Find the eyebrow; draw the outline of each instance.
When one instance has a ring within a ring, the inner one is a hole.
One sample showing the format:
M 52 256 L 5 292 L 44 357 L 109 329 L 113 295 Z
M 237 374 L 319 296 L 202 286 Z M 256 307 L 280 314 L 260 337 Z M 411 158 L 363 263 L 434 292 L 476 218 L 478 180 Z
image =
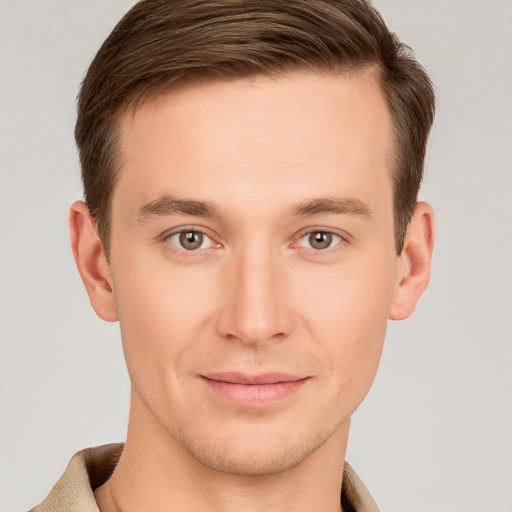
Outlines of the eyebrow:
M 353 198 L 345 198 L 328 197 L 324 198 L 319 198 L 308 201 L 295 206 L 293 209 L 294 213 L 299 216 L 311 216 L 321 214 L 336 214 L 360 216 L 367 217 L 371 217 L 372 213 L 369 207 L 361 200 Z
M 179 199 L 173 196 L 167 195 L 150 202 L 140 208 L 137 214 L 137 220 L 142 223 L 152 216 L 166 216 L 179 214 L 197 216 L 211 218 L 221 218 L 220 213 L 216 205 L 210 202 L 204 201 L 185 199 Z M 359 199 L 351 198 L 326 197 L 313 199 L 297 205 L 292 209 L 293 214 L 297 216 L 312 216 L 322 214 L 336 214 L 371 217 L 371 211 L 367 205 Z
M 142 222 L 153 216 L 167 216 L 177 214 L 189 215 L 213 218 L 219 218 L 220 214 L 216 206 L 212 203 L 203 201 L 184 199 L 180 199 L 166 194 L 165 196 L 150 202 L 140 208 L 137 214 L 137 221 Z

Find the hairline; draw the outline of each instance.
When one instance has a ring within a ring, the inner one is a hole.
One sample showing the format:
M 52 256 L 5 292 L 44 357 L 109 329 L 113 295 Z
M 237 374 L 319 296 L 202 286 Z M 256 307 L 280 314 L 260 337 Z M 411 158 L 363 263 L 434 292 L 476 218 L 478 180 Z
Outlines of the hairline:
M 212 70 L 187 74 L 176 80 L 169 79 L 162 87 L 142 87 L 134 90 L 129 98 L 117 109 L 110 126 L 110 143 L 112 147 L 112 170 L 114 175 L 105 208 L 100 214 L 100 221 L 104 222 L 99 231 L 108 261 L 110 260 L 111 232 L 113 203 L 118 181 L 127 155 L 123 150 L 122 139 L 123 132 L 122 125 L 127 116 L 134 116 L 141 107 L 168 95 L 198 85 L 219 82 L 230 82 L 240 80 L 248 80 L 262 78 L 276 79 L 290 77 L 292 73 L 308 72 L 323 76 L 346 76 L 366 74 L 374 79 L 379 88 L 386 105 L 390 121 L 390 137 L 385 169 L 389 174 L 393 191 L 393 222 L 396 229 L 398 221 L 395 200 L 395 196 L 400 169 L 400 146 L 398 138 L 400 131 L 397 125 L 394 113 L 383 83 L 384 74 L 382 62 L 377 61 L 366 61 L 368 62 L 339 64 L 329 67 L 312 63 L 308 65 L 289 64 L 278 70 L 259 71 L 234 74 L 230 76 L 220 76 Z M 395 245 L 398 243 L 396 230 L 394 230 Z

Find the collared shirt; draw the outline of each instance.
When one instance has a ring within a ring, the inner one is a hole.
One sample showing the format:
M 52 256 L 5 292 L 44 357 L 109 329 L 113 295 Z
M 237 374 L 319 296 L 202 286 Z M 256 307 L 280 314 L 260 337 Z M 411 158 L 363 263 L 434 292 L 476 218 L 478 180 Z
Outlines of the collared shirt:
M 93 494 L 93 490 L 101 485 L 110 477 L 116 466 L 123 449 L 123 444 L 119 443 L 90 448 L 80 451 L 73 456 L 64 473 L 41 504 L 33 508 L 30 512 L 100 512 Z M 345 461 L 341 502 L 346 512 L 378 512 L 378 508 L 366 487 L 349 464 Z

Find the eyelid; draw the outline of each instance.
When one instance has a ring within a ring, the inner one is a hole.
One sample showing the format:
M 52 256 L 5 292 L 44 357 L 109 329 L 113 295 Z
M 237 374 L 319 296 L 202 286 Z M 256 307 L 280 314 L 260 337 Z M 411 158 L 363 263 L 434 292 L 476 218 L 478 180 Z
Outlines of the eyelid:
M 211 234 L 210 230 L 203 227 L 191 225 L 186 225 L 182 226 L 179 226 L 165 232 L 162 236 L 163 241 L 167 242 L 172 249 L 187 256 L 192 256 L 212 248 L 221 248 L 222 244 L 217 241 L 215 236 Z M 192 232 L 199 233 L 210 240 L 211 245 L 205 248 L 198 249 L 189 251 L 184 248 L 174 244 L 169 241 L 171 237 L 182 233 L 185 232 Z
M 328 253 L 336 249 L 339 245 L 348 243 L 349 236 L 331 228 L 319 227 L 309 227 L 300 231 L 294 238 L 295 241 L 291 244 L 293 248 L 299 248 L 308 249 L 317 253 Z M 313 233 L 319 233 L 317 232 L 327 233 L 331 234 L 338 239 L 338 242 L 329 247 L 325 249 L 315 249 L 311 247 L 307 247 L 299 244 L 299 241 L 312 234 Z
M 339 245 L 348 243 L 351 237 L 332 228 L 318 227 L 314 226 L 302 229 L 293 237 L 292 248 L 296 248 L 300 247 L 304 249 L 308 249 L 315 253 L 328 253 L 336 249 Z M 164 241 L 168 242 L 169 238 L 175 235 L 188 231 L 200 233 L 211 241 L 211 245 L 206 248 L 188 251 L 184 248 L 181 248 L 174 244 L 168 243 L 176 251 L 189 256 L 193 256 L 206 250 L 212 248 L 223 248 L 222 244 L 217 241 L 217 237 L 211 233 L 209 229 L 201 226 L 193 225 L 182 225 L 174 228 L 165 232 L 161 237 Z M 316 232 L 322 232 L 331 234 L 338 239 L 337 243 L 325 249 L 316 249 L 299 245 L 299 241 L 305 237 Z

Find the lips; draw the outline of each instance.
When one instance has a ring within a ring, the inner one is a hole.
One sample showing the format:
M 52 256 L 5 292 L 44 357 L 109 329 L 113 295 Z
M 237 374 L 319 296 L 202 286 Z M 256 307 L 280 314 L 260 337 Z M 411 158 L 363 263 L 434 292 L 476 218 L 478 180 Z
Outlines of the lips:
M 237 405 L 252 407 L 268 405 L 283 400 L 292 396 L 310 380 L 311 378 L 281 373 L 269 373 L 257 375 L 251 375 L 235 372 L 224 372 L 222 373 L 213 373 L 201 376 L 210 391 L 222 399 Z
M 214 373 L 205 375 L 204 378 L 220 382 L 231 383 L 235 384 L 256 385 L 261 384 L 261 385 L 281 383 L 284 382 L 295 382 L 303 379 L 303 377 L 280 373 L 269 373 L 251 376 L 235 372 L 224 372 L 222 373 Z

